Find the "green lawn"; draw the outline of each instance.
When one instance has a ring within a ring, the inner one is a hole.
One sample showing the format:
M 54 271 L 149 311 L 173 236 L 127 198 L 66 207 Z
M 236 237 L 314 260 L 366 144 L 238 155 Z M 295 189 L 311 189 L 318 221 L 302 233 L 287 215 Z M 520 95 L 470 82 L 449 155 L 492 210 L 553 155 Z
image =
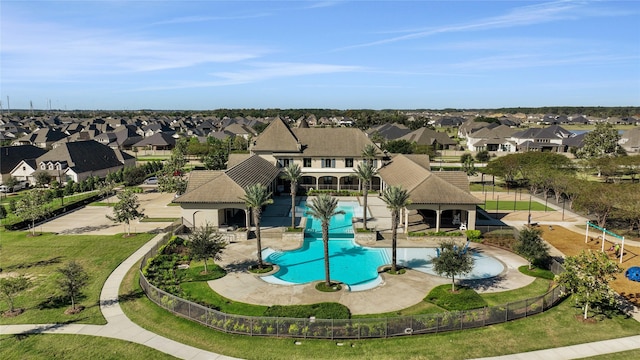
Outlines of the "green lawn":
M 132 320 L 148 330 L 193 346 L 231 356 L 247 359 L 354 359 L 358 358 L 377 359 L 405 358 L 412 359 L 456 359 L 502 355 L 627 336 L 640 334 L 640 322 L 619 316 L 592 324 L 585 324 L 576 320 L 575 315 L 580 315 L 580 309 L 573 307 L 573 302 L 569 299 L 548 312 L 525 319 L 483 328 L 453 332 L 386 339 L 343 341 L 348 346 L 336 346 L 336 341 L 301 339 L 301 345 L 295 345 L 293 339 L 284 339 L 230 335 L 213 330 L 188 320 L 173 315 L 150 302 L 139 289 L 137 271 L 134 267 L 121 286 L 121 293 L 129 300 L 122 303 L 123 310 Z
M 527 201 L 514 201 L 512 196 L 510 201 L 508 198 L 503 201 L 499 200 L 487 200 L 485 205 L 481 205 L 479 206 L 488 212 L 499 210 L 497 211 L 525 211 L 529 209 L 529 206 L 531 206 L 531 211 L 545 211 L 545 205 L 534 201 L 530 203 Z M 546 211 L 556 211 L 549 207 L 546 207 Z
M 35 237 L 29 237 L 26 232 L 1 231 L 0 236 L 0 262 L 3 274 L 11 273 L 22 274 L 32 279 L 32 286 L 15 298 L 15 307 L 27 309 L 23 314 L 12 318 L 0 317 L 0 324 L 51 323 L 73 322 L 95 324 L 104 324 L 105 322 L 98 305 L 100 292 L 105 281 L 111 272 L 125 259 L 137 249 L 152 238 L 154 234 L 140 234 L 133 237 L 124 238 L 120 235 L 108 236 L 58 235 L 46 233 Z M 69 306 L 67 299 L 62 297 L 56 282 L 60 276 L 56 270 L 72 260 L 76 260 L 82 265 L 90 277 L 89 283 L 83 292 L 84 296 L 80 299 L 79 304 L 85 306 L 85 310 L 76 315 L 65 315 L 64 312 Z M 0 312 L 8 309 L 7 301 L 3 298 L 0 302 Z
M 126 341 L 107 338 L 79 335 L 47 335 L 31 334 L 33 335 L 0 336 L 0 357 L 4 360 L 15 360 L 21 359 L 39 360 L 59 359 L 72 360 L 101 359 L 101 360 L 142 359 L 167 360 L 176 358 L 146 346 Z
M 532 283 L 522 288 L 514 290 L 491 293 L 484 293 L 480 295 L 486 302 L 488 306 L 496 306 L 540 296 L 546 293 L 549 289 L 551 281 L 543 279 L 537 278 Z

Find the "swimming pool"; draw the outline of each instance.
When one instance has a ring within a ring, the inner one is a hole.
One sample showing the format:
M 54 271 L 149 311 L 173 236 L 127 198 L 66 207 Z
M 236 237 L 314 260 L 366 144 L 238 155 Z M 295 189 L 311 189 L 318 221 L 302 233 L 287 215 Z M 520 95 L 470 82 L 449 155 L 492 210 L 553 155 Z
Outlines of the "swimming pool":
M 337 209 L 345 211 L 344 215 L 334 216 L 330 223 L 329 255 L 330 259 L 330 276 L 332 280 L 341 282 L 349 286 L 350 292 L 371 289 L 383 282 L 377 271 L 380 266 L 391 264 L 391 248 L 377 248 L 365 247 L 355 243 L 353 237 L 352 218 L 361 208 L 357 202 L 340 202 Z M 292 285 L 324 280 L 324 249 L 322 240 L 321 222 L 308 216 L 305 231 L 305 239 L 301 248 L 289 251 L 277 251 L 267 248 L 262 251 L 264 260 L 278 265 L 279 269 L 275 274 L 262 277 L 267 282 L 286 285 Z M 397 248 L 398 264 L 419 271 L 437 276 L 432 267 L 432 259 L 437 256 L 435 248 Z M 464 279 L 480 279 L 496 276 L 504 271 L 504 265 L 495 258 L 478 253 L 472 252 L 474 259 L 474 270 L 470 273 L 457 278 Z

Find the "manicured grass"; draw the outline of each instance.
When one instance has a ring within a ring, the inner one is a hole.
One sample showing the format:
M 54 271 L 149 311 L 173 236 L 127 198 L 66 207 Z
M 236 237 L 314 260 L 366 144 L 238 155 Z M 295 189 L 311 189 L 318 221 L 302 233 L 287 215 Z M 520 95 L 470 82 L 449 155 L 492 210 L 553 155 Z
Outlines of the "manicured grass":
M 467 310 L 479 308 L 486 306 L 485 300 L 476 292 L 471 288 L 460 286 L 455 287 L 456 292 L 452 292 L 452 288 L 450 284 L 446 284 L 434 287 L 424 299 L 444 309 L 451 311 Z
M 206 304 L 223 312 L 231 314 L 242 314 L 252 316 L 261 316 L 266 310 L 268 306 L 255 305 L 232 301 L 218 294 L 211 289 L 206 282 L 188 282 L 180 284 L 180 286 L 188 298 L 199 303 Z
M 41 360 L 58 359 L 74 360 L 97 359 L 105 360 L 140 359 L 168 360 L 177 358 L 146 346 L 122 340 L 82 335 L 64 335 L 60 334 L 52 335 L 34 334 L 30 335 L 8 336 L 0 336 L 0 358 L 5 360 L 22 359 Z
M 58 235 L 46 233 L 35 237 L 29 237 L 26 232 L 1 231 L 0 236 L 0 262 L 3 274 L 23 274 L 31 279 L 32 287 L 15 297 L 15 307 L 27 309 L 23 314 L 13 318 L 0 317 L 0 324 L 49 323 L 73 322 L 77 323 L 104 324 L 105 320 L 99 309 L 99 297 L 103 284 L 113 269 L 137 249 L 152 238 L 154 234 L 141 234 L 131 237 L 124 238 L 120 235 L 108 236 Z M 85 310 L 75 315 L 65 315 L 64 311 L 71 305 L 67 298 L 62 297 L 57 281 L 61 276 L 56 270 L 72 260 L 79 262 L 89 276 L 89 282 L 77 304 L 85 306 Z M 8 309 L 7 301 L 3 298 L 0 302 L 0 312 Z
M 549 270 L 532 267 L 530 270 L 527 264 L 518 268 L 519 271 L 524 274 L 529 276 L 550 280 L 554 280 L 555 276 L 555 274 Z
M 486 201 L 486 205 L 480 205 L 485 211 L 490 212 L 497 210 L 502 211 L 514 211 L 514 202 L 512 196 L 510 201 L 507 197 L 504 201 L 488 200 Z M 529 201 L 515 201 L 515 211 L 525 211 L 529 209 Z M 534 201 L 530 204 L 531 208 L 531 211 L 545 211 L 545 205 Z M 546 211 L 556 211 L 549 207 L 546 207 Z
M 478 329 L 386 339 L 344 341 L 348 346 L 336 346 L 336 341 L 301 339 L 301 345 L 295 345 L 293 339 L 284 339 L 231 335 L 216 331 L 186 319 L 175 316 L 152 303 L 144 296 L 138 285 L 137 267 L 131 270 L 123 282 L 120 291 L 126 299 L 121 305 L 128 317 L 144 328 L 180 342 L 206 350 L 246 359 L 354 359 L 358 358 L 377 359 L 407 358 L 414 359 L 456 359 L 503 355 L 634 335 L 640 334 L 640 322 L 619 316 L 592 324 L 576 321 L 575 317 L 581 310 L 574 307 L 571 298 L 545 313 L 528 318 Z
M 110 207 L 114 207 L 116 204 L 116 202 L 93 202 L 87 205 L 90 206 L 97 206 Z
M 498 306 L 543 295 L 549 290 L 551 282 L 545 279 L 537 278 L 530 284 L 520 289 L 499 292 L 491 293 L 484 293 L 480 295 L 489 306 Z

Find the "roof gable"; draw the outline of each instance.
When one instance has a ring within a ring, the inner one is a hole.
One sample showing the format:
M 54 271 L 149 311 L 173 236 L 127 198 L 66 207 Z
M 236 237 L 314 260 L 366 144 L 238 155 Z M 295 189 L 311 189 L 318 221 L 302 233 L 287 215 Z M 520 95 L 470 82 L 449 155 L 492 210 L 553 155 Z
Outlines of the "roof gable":
M 285 122 L 285 121 L 278 117 L 271 122 L 258 137 L 254 140 L 254 144 L 251 148 L 251 150 L 260 152 L 264 151 L 279 152 L 298 152 L 300 151 L 298 138 L 296 136 Z

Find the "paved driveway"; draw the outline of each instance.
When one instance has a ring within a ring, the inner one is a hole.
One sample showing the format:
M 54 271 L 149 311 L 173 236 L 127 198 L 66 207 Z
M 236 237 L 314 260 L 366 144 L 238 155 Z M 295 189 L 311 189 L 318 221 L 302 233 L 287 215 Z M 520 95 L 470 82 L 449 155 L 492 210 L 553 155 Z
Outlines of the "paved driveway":
M 59 233 L 60 234 L 74 234 L 111 235 L 126 232 L 126 227 L 122 224 L 117 224 L 106 218 L 106 215 L 113 215 L 112 208 L 107 206 L 88 206 L 37 226 L 38 231 Z M 173 194 L 159 193 L 146 193 L 137 195 L 144 214 L 151 218 L 181 218 L 181 208 L 178 206 L 168 206 L 173 198 Z M 141 233 L 158 231 L 165 228 L 170 225 L 170 222 L 141 222 L 135 219 L 131 224 L 131 232 Z M 118 200 L 115 196 L 107 200 L 113 203 Z

